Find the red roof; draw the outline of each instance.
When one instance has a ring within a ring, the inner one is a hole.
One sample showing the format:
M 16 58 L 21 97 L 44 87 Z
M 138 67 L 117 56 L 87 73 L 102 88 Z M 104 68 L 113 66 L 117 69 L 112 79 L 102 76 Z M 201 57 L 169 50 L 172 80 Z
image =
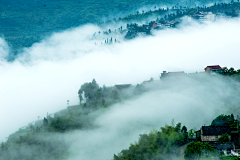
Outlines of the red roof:
M 222 68 L 218 65 L 211 65 L 213 66 L 208 66 L 205 68 L 216 69 L 220 69 Z

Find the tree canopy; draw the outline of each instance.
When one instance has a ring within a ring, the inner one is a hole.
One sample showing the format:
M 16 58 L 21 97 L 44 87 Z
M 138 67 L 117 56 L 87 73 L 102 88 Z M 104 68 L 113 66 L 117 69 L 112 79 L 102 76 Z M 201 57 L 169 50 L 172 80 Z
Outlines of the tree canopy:
M 199 160 L 201 158 L 207 158 L 211 157 L 213 159 L 217 157 L 217 151 L 212 147 L 214 146 L 212 146 L 207 143 L 195 142 L 191 142 L 191 143 L 187 145 L 185 152 L 184 150 L 185 155 L 184 153 L 184 158 L 187 160 Z
M 149 160 L 149 159 L 153 160 L 166 159 L 168 156 L 170 160 L 172 158 L 170 157 L 178 156 L 180 155 L 180 151 L 179 146 L 183 145 L 185 143 L 184 141 L 186 128 L 184 125 L 181 129 L 181 123 L 179 123 L 174 126 L 172 126 L 166 125 L 165 127 L 161 127 L 161 131 L 153 131 L 148 134 L 141 134 L 139 140 L 135 144 L 131 144 L 129 148 L 130 149 L 125 149 L 123 150 L 117 155 L 114 154 L 114 160 Z
M 218 141 L 221 143 L 228 143 L 230 141 L 229 136 L 226 132 L 224 135 L 223 133 L 219 139 L 218 137 Z
M 211 126 L 230 126 L 234 124 L 234 118 L 233 114 L 231 115 L 226 115 L 222 114 L 220 115 L 214 119 L 211 123 Z

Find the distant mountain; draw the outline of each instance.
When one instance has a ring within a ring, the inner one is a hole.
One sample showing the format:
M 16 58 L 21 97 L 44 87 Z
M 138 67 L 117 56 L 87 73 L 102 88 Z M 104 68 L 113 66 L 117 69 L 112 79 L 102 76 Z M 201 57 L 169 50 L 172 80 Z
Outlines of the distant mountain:
M 31 1 L 19 0 L 17 1 L 1 0 L 0 7 L 0 33 L 3 35 L 7 42 L 9 42 L 14 52 L 19 49 L 23 47 L 30 47 L 34 42 L 38 42 L 44 36 L 54 31 L 60 31 L 69 28 L 78 26 L 82 24 L 89 23 L 97 23 L 105 19 L 102 18 L 107 17 L 106 20 L 115 18 L 112 16 L 124 16 L 132 11 L 142 7 L 146 5 L 174 5 L 179 3 L 183 3 L 188 5 L 192 5 L 196 2 L 206 3 L 213 2 L 210 0 L 204 0 L 200 1 L 194 0 L 184 0 L 180 1 L 174 0 L 107 0 L 91 0 L 87 1 L 73 0 L 66 1 L 62 0 L 35 0 Z

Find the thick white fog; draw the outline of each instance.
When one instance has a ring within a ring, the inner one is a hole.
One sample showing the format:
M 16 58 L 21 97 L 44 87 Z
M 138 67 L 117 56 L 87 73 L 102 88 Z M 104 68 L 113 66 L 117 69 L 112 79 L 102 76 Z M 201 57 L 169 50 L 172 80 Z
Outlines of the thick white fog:
M 196 24 L 184 26 L 180 29 L 171 29 L 155 32 L 153 36 L 139 38 L 110 45 L 100 45 L 101 41 L 90 40 L 93 33 L 98 32 L 100 28 L 90 25 L 79 27 L 59 33 L 54 33 L 40 42 L 32 45 L 32 47 L 24 49 L 22 54 L 13 62 L 7 62 L 1 58 L 7 56 L 9 49 L 2 37 L 0 40 L 0 72 L 1 76 L 0 83 L 0 94 L 1 98 L 0 103 L 0 126 L 1 130 L 0 137 L 0 141 L 5 141 L 7 136 L 31 122 L 44 117 L 47 113 L 53 113 L 67 107 L 67 100 L 70 100 L 70 105 L 74 105 L 79 103 L 78 96 L 78 90 L 83 83 L 88 82 L 95 78 L 100 85 L 110 86 L 123 83 L 137 84 L 152 77 L 158 81 L 160 73 L 164 70 L 169 71 L 202 72 L 207 65 L 212 65 L 216 64 L 229 67 L 240 68 L 239 55 L 240 47 L 239 43 L 240 31 L 239 33 L 240 23 L 239 19 L 220 21 L 208 24 Z M 169 94 L 157 91 L 145 95 L 139 99 L 134 101 L 129 101 L 122 105 L 117 105 L 106 113 L 99 117 L 96 123 L 101 127 L 93 131 L 75 132 L 70 135 L 69 142 L 77 140 L 72 147 L 72 155 L 71 159 L 94 159 L 93 157 L 100 157 L 97 159 L 111 159 L 114 153 L 120 152 L 120 150 L 137 140 L 139 134 L 148 132 L 153 128 L 162 126 L 166 123 L 170 123 L 172 118 L 193 128 L 193 123 L 200 125 L 204 123 L 208 124 L 211 119 L 226 110 L 222 108 L 217 108 L 208 97 L 208 102 L 201 98 L 196 102 L 194 98 L 198 95 L 189 94 L 192 92 L 185 92 Z M 207 113 L 201 106 L 207 106 L 213 106 Z M 202 92 L 192 91 L 201 95 L 205 94 Z M 158 95 L 162 95 L 161 99 Z

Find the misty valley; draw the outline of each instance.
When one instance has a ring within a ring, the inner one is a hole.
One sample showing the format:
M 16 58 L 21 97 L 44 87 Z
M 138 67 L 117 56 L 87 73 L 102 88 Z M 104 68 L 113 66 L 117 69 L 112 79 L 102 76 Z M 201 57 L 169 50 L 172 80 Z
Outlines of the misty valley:
M 240 91 L 240 47 L 239 43 L 240 31 L 240 0 L 184 0 L 180 1 L 172 0 L 120 0 L 91 0 L 87 1 L 73 0 L 56 0 L 12 1 L 2 0 L 0 4 L 0 96 L 0 160 L 157 160 L 237 160 L 240 156 L 240 121 L 239 117 Z

